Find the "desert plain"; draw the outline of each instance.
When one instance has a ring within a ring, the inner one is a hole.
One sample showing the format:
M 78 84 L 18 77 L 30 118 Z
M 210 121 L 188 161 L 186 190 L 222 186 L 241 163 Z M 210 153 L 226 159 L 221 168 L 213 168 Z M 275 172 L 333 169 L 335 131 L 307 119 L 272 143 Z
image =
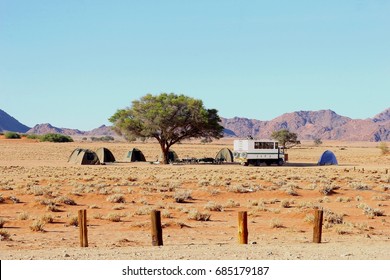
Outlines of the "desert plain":
M 125 152 L 135 147 L 141 149 L 148 161 L 155 161 L 160 155 L 159 144 L 152 142 L 112 142 L 108 143 L 81 141 L 70 143 L 46 143 L 25 139 L 5 139 L 0 135 L 0 260 L 101 259 L 189 260 L 238 259 L 260 259 L 285 260 L 294 259 L 315 260 L 354 259 L 361 260 L 390 259 L 390 155 L 382 155 L 377 143 L 363 142 L 339 142 L 325 141 L 320 147 L 308 142 L 288 150 L 289 162 L 284 166 L 274 166 L 246 167 L 234 164 L 213 165 L 209 164 L 189 164 L 163 165 L 139 162 L 81 166 L 69 164 L 66 160 L 76 147 L 94 149 L 105 147 L 112 151 L 117 161 L 121 161 Z M 225 138 L 209 144 L 202 144 L 196 140 L 173 146 L 180 158 L 193 157 L 214 157 L 220 149 L 226 147 L 232 149 L 233 139 Z M 150 214 L 152 210 L 161 210 L 164 246 L 152 247 Z M 89 248 L 80 248 L 77 215 L 79 209 L 87 209 Z M 248 211 L 249 245 L 238 245 L 237 216 L 239 211 Z M 313 243 L 313 215 L 316 208 L 324 209 L 324 221 L 321 245 Z M 339 162 L 339 166 L 316 166 L 322 152 L 328 149 L 334 152 Z

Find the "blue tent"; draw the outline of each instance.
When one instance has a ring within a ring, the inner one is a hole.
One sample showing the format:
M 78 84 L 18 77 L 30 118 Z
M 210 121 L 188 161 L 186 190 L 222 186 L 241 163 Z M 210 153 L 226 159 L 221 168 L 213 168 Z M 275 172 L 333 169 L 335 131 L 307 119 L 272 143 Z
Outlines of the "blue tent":
M 332 151 L 326 150 L 321 156 L 318 162 L 318 165 L 338 165 L 338 161 L 337 161 L 336 157 Z

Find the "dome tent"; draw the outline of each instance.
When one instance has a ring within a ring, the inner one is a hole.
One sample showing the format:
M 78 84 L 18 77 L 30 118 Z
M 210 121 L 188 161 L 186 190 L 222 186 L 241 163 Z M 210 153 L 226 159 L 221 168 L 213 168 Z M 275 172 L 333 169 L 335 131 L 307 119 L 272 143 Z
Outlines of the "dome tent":
M 100 163 L 99 159 L 96 153 L 93 151 L 86 149 L 85 149 L 78 148 L 73 151 L 68 160 L 68 163 L 71 163 L 81 165 L 99 165 Z
M 106 148 L 99 148 L 96 152 L 101 163 L 114 162 L 116 161 L 114 156 L 110 150 Z
M 338 165 L 338 162 L 335 155 L 332 151 L 328 150 L 326 150 L 321 156 L 318 162 L 318 165 Z
M 233 154 L 231 150 L 227 148 L 222 148 L 217 154 L 215 158 L 216 162 L 232 162 L 234 161 Z
M 126 162 L 145 162 L 146 160 L 144 155 L 141 150 L 137 149 L 138 148 L 133 148 L 132 150 L 125 153 L 124 160 Z

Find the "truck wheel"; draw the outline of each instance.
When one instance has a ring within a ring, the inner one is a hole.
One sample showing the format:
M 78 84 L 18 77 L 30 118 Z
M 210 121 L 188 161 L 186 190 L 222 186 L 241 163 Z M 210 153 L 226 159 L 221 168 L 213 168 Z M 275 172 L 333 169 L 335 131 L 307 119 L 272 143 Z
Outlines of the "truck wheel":
M 249 166 L 249 162 L 242 162 L 241 165 L 244 166 Z
M 277 163 L 279 165 L 277 166 L 282 166 L 284 163 L 283 159 L 279 159 Z

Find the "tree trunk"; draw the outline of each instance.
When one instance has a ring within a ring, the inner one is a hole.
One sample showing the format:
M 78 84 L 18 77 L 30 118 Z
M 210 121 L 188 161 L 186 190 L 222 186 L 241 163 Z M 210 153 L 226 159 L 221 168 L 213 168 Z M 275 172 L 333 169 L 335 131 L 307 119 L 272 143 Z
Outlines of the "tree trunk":
M 162 164 L 168 164 L 169 162 L 169 147 L 166 146 L 165 143 L 160 143 L 161 148 L 162 152 Z

